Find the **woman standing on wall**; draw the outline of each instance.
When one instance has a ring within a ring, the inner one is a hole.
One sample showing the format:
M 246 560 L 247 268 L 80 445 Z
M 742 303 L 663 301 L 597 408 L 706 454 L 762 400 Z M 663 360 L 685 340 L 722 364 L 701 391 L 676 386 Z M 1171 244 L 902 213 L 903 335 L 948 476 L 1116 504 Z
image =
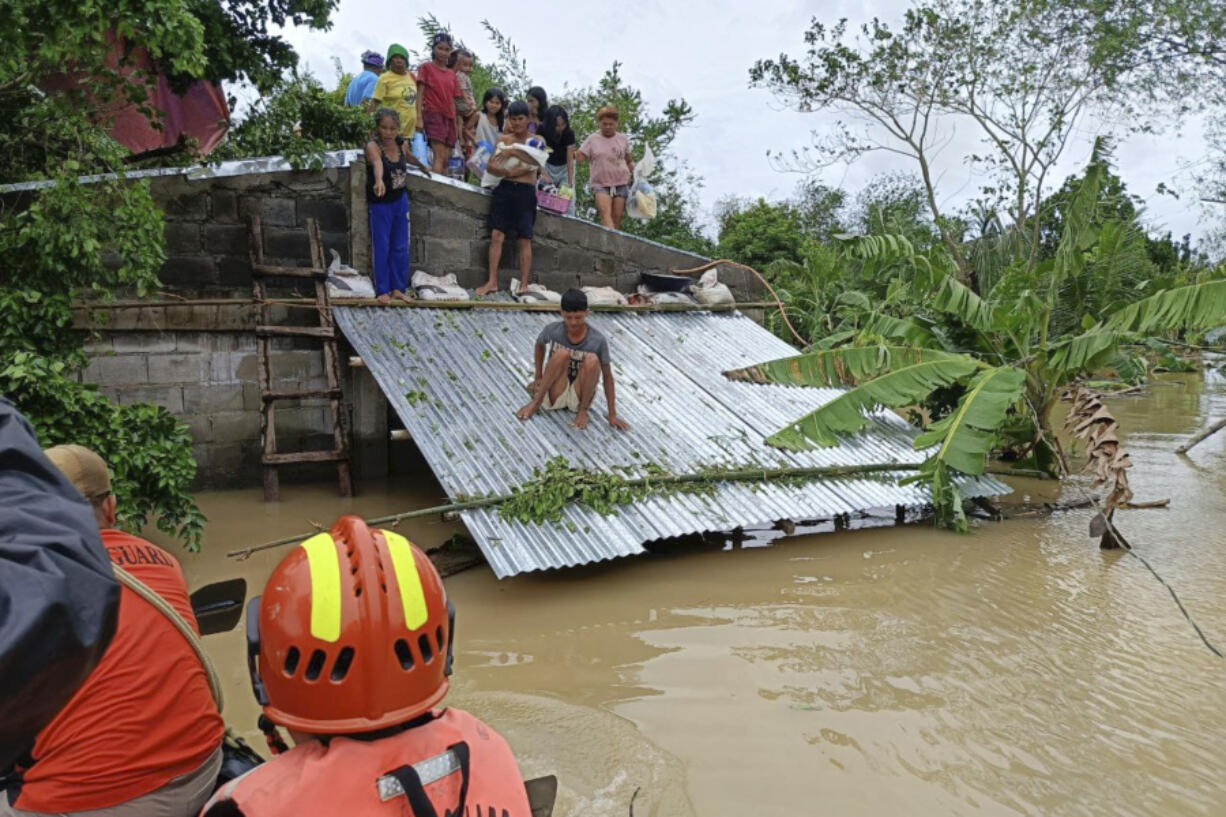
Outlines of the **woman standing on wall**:
M 417 81 L 421 95 L 422 120 L 417 127 L 424 132 L 433 153 L 432 164 L 434 172 L 443 173 L 461 136 L 455 103 L 458 87 L 455 72 L 447 67 L 452 49 L 452 37 L 444 32 L 438 32 L 432 39 L 432 60 L 421 65 L 417 72 Z
M 406 293 L 409 277 L 409 207 L 406 183 L 409 163 L 414 164 L 429 177 L 429 170 L 416 157 L 404 150 L 399 114 L 390 108 L 380 108 L 375 115 L 376 134 L 365 146 L 365 157 L 367 162 L 366 189 L 371 237 L 371 247 L 376 297 L 379 303 L 388 305 L 392 296 L 408 302 L 412 298 Z
M 548 108 L 544 118 L 545 126 L 541 133 L 550 151 L 545 169 L 549 178 L 555 186 L 569 185 L 573 190 L 575 175 L 575 165 L 576 137 L 570 126 L 568 113 L 563 107 L 555 105 Z
M 629 193 L 629 186 L 634 166 L 627 137 L 618 131 L 619 113 L 614 106 L 604 106 L 598 112 L 599 131 L 588 136 L 576 155 L 577 161 L 591 161 L 590 185 L 601 222 L 606 227 L 619 230 Z

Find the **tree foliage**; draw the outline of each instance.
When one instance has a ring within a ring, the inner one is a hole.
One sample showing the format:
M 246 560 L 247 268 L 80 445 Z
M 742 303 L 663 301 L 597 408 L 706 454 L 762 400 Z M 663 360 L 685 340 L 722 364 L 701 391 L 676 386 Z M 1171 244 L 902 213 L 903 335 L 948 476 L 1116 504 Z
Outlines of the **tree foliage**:
M 960 280 L 955 263 L 942 244 L 921 252 L 904 237 L 864 236 L 847 241 L 843 257 L 861 262 L 862 281 L 889 279 L 881 296 L 844 288 L 833 305 L 837 321 L 827 324 L 826 340 L 803 354 L 727 373 L 736 379 L 814 386 L 849 384 L 851 388 L 768 438 L 769 443 L 791 449 L 835 445 L 842 436 L 863 430 L 876 407 L 927 407 L 930 423 L 914 444 L 928 453 L 917 477 L 929 485 L 940 521 L 965 529 L 956 475 L 982 475 L 991 452 L 1002 449 L 1045 470 L 1059 470 L 1059 447 L 1048 423 L 1052 406 L 1066 388 L 1104 368 L 1130 365 L 1123 346 L 1169 332 L 1201 330 L 1226 324 L 1226 269 L 1180 286 L 1162 286 L 1151 295 L 1133 281 L 1138 263 L 1150 263 L 1132 222 L 1097 218 L 1103 189 L 1110 174 L 1105 146 L 1101 141 L 1077 188 L 1061 201 L 1060 237 L 1050 256 L 1030 269 L 1016 263 L 995 278 L 996 283 L 982 295 Z
M 0 278 L 0 390 L 28 416 L 44 445 L 75 441 L 96 449 L 112 468 L 121 522 L 135 530 L 149 521 L 195 548 L 200 543 L 203 521 L 188 492 L 196 472 L 189 432 L 164 409 L 146 405 L 115 405 L 93 387 L 79 383 L 78 372 L 85 361 L 82 333 L 73 331 L 71 305 L 77 298 L 106 299 L 121 291 L 142 295 L 157 288 L 157 272 L 164 259 L 162 215 L 151 199 L 148 183 L 124 178 L 128 152 L 107 135 L 115 111 L 122 104 L 146 105 L 151 74 L 141 67 L 145 57 L 180 84 L 195 78 L 252 81 L 265 88 L 297 59 L 287 42 L 269 27 L 293 23 L 324 27 L 335 0 L 223 0 L 134 0 L 118 3 L 12 0 L 0 5 L 0 160 L 0 182 L 44 181 L 45 187 L 0 197 L 0 251 L 5 273 Z M 111 174 L 88 185 L 80 177 L 93 173 Z
M 983 148 L 965 160 L 988 180 L 981 198 L 983 223 L 998 219 L 1011 252 L 1031 271 L 1038 262 L 1038 232 L 1052 173 L 1089 112 L 1123 132 L 1153 128 L 1159 111 L 1152 103 L 1158 99 L 1180 112 L 1200 79 L 1221 69 L 1224 25 L 1222 0 L 1149 0 L 1126 4 L 1089 0 L 924 0 L 906 11 L 899 26 L 876 19 L 853 31 L 842 21 L 830 27 L 815 19 L 805 35 L 807 50 L 799 59 L 785 54 L 755 63 L 750 82 L 773 90 L 802 111 L 829 111 L 838 115 L 832 136 L 815 136 L 813 148 L 793 157 L 795 164 L 813 168 L 883 150 L 910 159 L 922 181 L 926 205 L 962 280 L 981 292 L 980 269 L 960 241 L 958 221 L 944 211 L 936 162 L 956 132 L 974 132 Z

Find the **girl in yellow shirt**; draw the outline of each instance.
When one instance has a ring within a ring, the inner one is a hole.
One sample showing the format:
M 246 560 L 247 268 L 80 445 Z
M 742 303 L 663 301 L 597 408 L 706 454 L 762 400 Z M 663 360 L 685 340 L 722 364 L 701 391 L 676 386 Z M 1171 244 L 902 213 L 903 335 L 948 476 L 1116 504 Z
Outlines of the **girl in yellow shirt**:
M 370 112 L 382 107 L 392 108 L 399 116 L 402 136 L 411 141 L 417 126 L 419 107 L 418 92 L 416 78 L 408 69 L 408 52 L 402 45 L 394 44 L 389 47 L 386 62 L 388 70 L 381 74 L 376 83 L 372 97 L 367 103 L 367 108 Z

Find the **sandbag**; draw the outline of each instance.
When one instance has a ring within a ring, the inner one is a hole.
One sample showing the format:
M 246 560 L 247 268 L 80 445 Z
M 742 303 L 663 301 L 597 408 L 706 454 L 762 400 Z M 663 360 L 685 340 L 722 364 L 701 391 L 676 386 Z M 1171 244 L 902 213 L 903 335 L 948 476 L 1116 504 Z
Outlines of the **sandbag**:
M 712 268 L 703 274 L 697 283 L 691 289 L 693 296 L 699 303 L 709 306 L 729 304 L 734 304 L 735 300 L 731 291 L 727 285 L 718 282 L 717 273 L 717 268 Z
M 520 303 L 560 303 L 561 295 L 539 284 L 530 284 L 525 288 L 521 288 L 519 279 L 512 279 L 509 287 L 511 295 Z
M 375 298 L 375 293 L 373 283 L 370 278 L 357 270 L 342 263 L 338 251 L 334 249 L 330 249 L 332 260 L 328 267 L 326 283 L 329 297 L 334 298 Z
M 628 302 L 626 298 L 623 294 L 611 287 L 606 286 L 600 287 L 586 286 L 581 288 L 588 298 L 589 306 L 594 305 L 627 306 Z
M 411 284 L 420 299 L 427 300 L 469 300 L 469 292 L 459 285 L 454 274 L 449 274 L 445 276 L 434 276 L 418 269 L 412 275 Z
M 637 291 L 639 295 L 648 299 L 650 303 L 658 305 L 665 304 L 680 304 L 697 305 L 697 301 L 687 293 L 670 291 L 662 292 L 655 292 L 645 285 L 640 285 Z

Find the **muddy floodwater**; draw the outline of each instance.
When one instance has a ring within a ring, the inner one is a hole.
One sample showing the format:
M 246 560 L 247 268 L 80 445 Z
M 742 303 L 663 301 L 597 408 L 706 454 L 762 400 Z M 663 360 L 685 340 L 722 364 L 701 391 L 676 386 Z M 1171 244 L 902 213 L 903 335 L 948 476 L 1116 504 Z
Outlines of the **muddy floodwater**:
M 446 580 L 457 614 L 456 673 L 448 703 L 472 710 L 510 738 L 526 776 L 555 773 L 562 783 L 557 815 L 624 816 L 636 788 L 635 815 L 1226 815 L 1226 662 L 1206 650 L 1163 586 L 1136 560 L 1120 551 L 1104 552 L 1087 536 L 1088 513 L 1076 511 L 1043 518 L 983 524 L 961 537 L 922 525 L 791 537 L 767 547 L 693 548 L 563 572 L 498 581 L 482 566 Z M 1226 648 L 1226 431 L 1182 457 L 1171 452 L 1180 441 L 1226 413 L 1226 381 L 1211 374 L 1165 377 L 1145 394 L 1110 400 L 1135 464 L 1131 478 L 1138 500 L 1170 497 L 1170 509 L 1122 512 L 1118 523 L 1136 547 L 1174 588 L 1209 639 Z M 265 507 L 258 488 L 199 495 L 210 523 L 203 555 L 183 559 L 193 585 L 243 575 L 257 592 L 282 550 L 235 562 L 224 551 L 306 529 L 305 519 L 326 523 L 344 511 L 374 515 L 437 503 L 442 492 L 429 478 L 366 486 L 357 500 L 341 501 L 331 485 L 283 486 L 283 503 Z M 226 680 L 228 722 L 258 742 L 239 630 L 205 639 Z M 400 528 L 426 547 L 438 544 L 463 526 L 433 518 Z M 1051 484 L 1022 481 L 1015 498 L 1052 496 Z

